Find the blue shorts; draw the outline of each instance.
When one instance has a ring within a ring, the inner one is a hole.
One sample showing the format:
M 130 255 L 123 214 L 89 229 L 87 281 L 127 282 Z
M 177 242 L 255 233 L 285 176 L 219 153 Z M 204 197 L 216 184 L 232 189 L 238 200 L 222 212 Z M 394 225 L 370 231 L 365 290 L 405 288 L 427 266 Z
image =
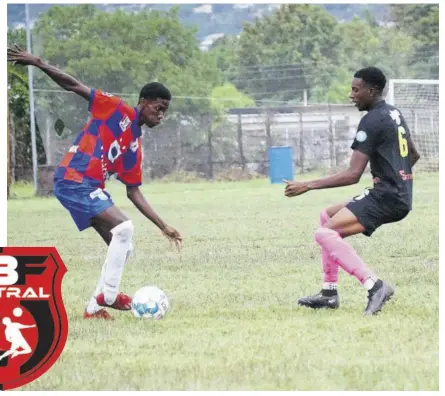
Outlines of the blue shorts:
M 66 180 L 59 180 L 54 182 L 54 194 L 60 202 L 70 213 L 80 232 L 90 227 L 92 218 L 114 205 L 114 204 L 109 194 L 103 189 Z

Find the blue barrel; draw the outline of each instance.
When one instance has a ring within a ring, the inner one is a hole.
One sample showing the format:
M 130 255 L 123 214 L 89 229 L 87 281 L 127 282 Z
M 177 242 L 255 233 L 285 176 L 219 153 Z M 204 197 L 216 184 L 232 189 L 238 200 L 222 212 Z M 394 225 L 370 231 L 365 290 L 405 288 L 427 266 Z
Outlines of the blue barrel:
M 292 148 L 287 146 L 276 146 L 269 148 L 268 152 L 269 158 L 269 171 L 270 179 L 272 184 L 283 183 L 283 179 L 289 180 L 293 180 L 293 157 Z

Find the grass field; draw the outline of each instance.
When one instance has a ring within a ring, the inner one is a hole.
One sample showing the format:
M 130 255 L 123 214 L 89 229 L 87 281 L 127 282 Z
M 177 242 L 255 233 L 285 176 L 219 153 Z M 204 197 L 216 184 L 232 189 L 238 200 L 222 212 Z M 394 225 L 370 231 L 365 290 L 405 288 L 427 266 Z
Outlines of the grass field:
M 143 218 L 125 197 L 123 186 L 111 183 L 109 190 L 115 201 L 132 219 L 136 228 L 135 253 L 125 269 L 121 290 L 132 293 L 143 285 L 154 284 L 164 289 L 171 299 L 172 309 L 163 321 L 137 321 L 127 312 L 115 312 L 115 322 L 95 322 L 82 320 L 84 306 L 95 286 L 106 252 L 106 247 L 92 229 L 79 234 L 65 209 L 53 198 L 22 198 L 29 194 L 29 187 L 17 186 L 12 190 L 21 198 L 8 201 L 8 245 L 56 246 L 68 268 L 63 285 L 63 295 L 69 318 L 69 337 L 61 358 L 46 374 L 21 389 L 26 390 L 438 390 L 439 378 L 438 317 L 439 277 L 438 174 L 416 174 L 414 211 L 402 222 L 382 227 L 370 238 L 356 236 L 349 239 L 358 252 L 380 276 L 395 286 L 396 296 L 377 317 L 363 317 L 367 293 L 355 279 L 341 271 L 340 278 L 341 308 L 336 311 L 315 311 L 297 307 L 295 299 L 319 290 L 322 278 L 319 249 L 313 239 L 320 210 L 359 193 L 370 181 L 365 176 L 359 186 L 313 192 L 291 199 L 283 197 L 283 186 L 271 185 L 265 180 L 232 183 L 148 184 L 143 188 L 153 206 L 167 222 L 182 232 L 186 244 L 180 257 L 155 227 Z

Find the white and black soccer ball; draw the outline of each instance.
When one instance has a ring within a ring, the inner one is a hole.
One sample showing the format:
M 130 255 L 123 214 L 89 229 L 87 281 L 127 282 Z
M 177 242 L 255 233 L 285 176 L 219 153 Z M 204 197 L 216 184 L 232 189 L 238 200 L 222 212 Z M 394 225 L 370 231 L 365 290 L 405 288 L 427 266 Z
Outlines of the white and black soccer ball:
M 139 318 L 160 320 L 166 315 L 170 307 L 169 300 L 166 294 L 159 288 L 155 286 L 146 286 L 141 288 L 134 294 L 131 305 L 132 311 L 135 317 Z

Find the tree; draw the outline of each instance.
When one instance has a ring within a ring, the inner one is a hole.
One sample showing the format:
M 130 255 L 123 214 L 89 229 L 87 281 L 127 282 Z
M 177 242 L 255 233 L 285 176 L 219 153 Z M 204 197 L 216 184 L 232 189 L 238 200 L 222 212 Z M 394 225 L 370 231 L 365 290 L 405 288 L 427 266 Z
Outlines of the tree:
M 332 76 L 331 80 L 327 86 L 327 87 L 318 85 L 312 88 L 310 92 L 311 102 L 316 103 L 322 103 L 343 104 L 349 102 L 349 95 L 351 87 L 351 83 L 352 75 L 350 71 L 345 67 L 338 67 Z
M 396 4 L 390 6 L 392 17 L 398 28 L 406 32 L 415 39 L 418 49 L 423 52 L 428 51 L 437 51 L 439 43 L 439 6 L 436 4 L 406 4 L 404 5 Z
M 418 28 L 410 27 L 410 15 L 413 19 L 416 14 L 410 8 L 418 6 L 393 6 L 405 10 L 399 16 L 400 24 L 378 22 L 370 9 L 364 11 L 361 18 L 355 17 L 349 22 L 339 23 L 321 7 L 313 5 L 300 5 L 283 5 L 272 15 L 256 20 L 251 24 L 246 24 L 238 39 L 224 38 L 215 42 L 211 50 L 214 55 L 227 80 L 259 102 L 276 102 L 297 103 L 302 101 L 304 89 L 309 93 L 309 103 L 322 102 L 347 103 L 352 75 L 359 68 L 372 65 L 382 68 L 389 78 L 435 78 L 438 61 L 437 57 L 422 57 L 417 50 L 419 43 L 430 42 L 425 37 L 432 37 L 433 49 L 438 39 L 437 7 L 423 7 Z M 412 34 L 423 34 L 421 28 L 429 26 L 423 37 L 413 38 Z
M 257 100 L 266 99 L 274 99 L 284 101 L 288 101 L 302 98 L 303 91 L 317 85 L 325 85 L 338 61 L 337 49 L 341 42 L 341 38 L 336 31 L 337 21 L 322 6 L 303 4 L 288 4 L 282 6 L 274 13 L 261 19 L 257 18 L 253 24 L 246 24 L 243 31 L 240 35 L 237 50 L 239 73 L 236 83 L 237 87 L 252 96 Z
M 337 33 L 343 37 L 342 43 L 339 47 L 343 68 L 352 73 L 360 68 L 370 66 L 380 67 L 389 77 L 398 78 L 401 76 L 408 78 L 411 72 L 408 66 L 408 59 L 412 52 L 413 48 L 413 44 L 410 36 L 394 27 L 388 26 L 379 26 L 368 12 L 365 19 L 354 18 L 351 22 L 337 25 Z
M 8 63 L 7 67 L 8 85 L 8 126 L 10 150 L 9 155 L 9 176 L 12 183 L 16 178 L 15 168 L 24 170 L 32 167 L 32 152 L 30 126 L 28 72 L 27 67 L 14 66 Z M 14 30 L 8 30 L 8 44 L 16 44 L 23 48 L 26 48 L 26 33 L 24 29 L 18 29 Z M 45 163 L 46 159 L 42 141 L 37 128 L 36 133 L 37 159 L 39 164 Z
M 390 5 L 392 17 L 396 27 L 410 36 L 414 46 L 413 56 L 410 62 L 410 67 L 414 70 L 416 78 L 430 78 L 435 79 L 439 78 L 439 6 L 436 4 L 408 4 L 403 5 Z
M 37 19 L 32 31 L 33 51 L 51 64 L 74 76 L 90 87 L 122 95 L 128 103 L 136 105 L 140 88 L 149 81 L 162 81 L 172 90 L 173 98 L 169 114 L 163 126 L 177 128 L 176 122 L 185 114 L 211 111 L 209 98 L 213 87 L 221 85 L 223 81 L 214 57 L 208 53 L 201 52 L 195 37 L 196 29 L 183 26 L 178 17 L 178 6 L 164 12 L 145 9 L 137 13 L 129 13 L 119 10 L 112 12 L 99 11 L 94 5 L 85 4 L 76 6 L 53 6 Z M 64 91 L 41 71 L 34 69 L 34 85 L 37 125 L 42 131 L 47 152 L 52 164 L 56 164 L 87 120 L 87 102 L 75 94 Z M 14 95 L 10 95 L 10 101 L 17 100 L 11 107 L 17 115 L 20 111 L 20 121 L 25 121 L 28 107 L 26 68 L 10 68 L 9 78 L 14 80 Z M 25 150 L 30 150 L 31 144 L 25 139 L 19 139 Z M 18 78 L 23 76 L 22 87 L 23 91 L 19 91 Z
M 213 57 L 200 51 L 195 36 L 195 29 L 182 26 L 179 20 L 177 6 L 166 12 L 144 10 L 137 13 L 129 13 L 119 10 L 111 13 L 99 10 L 93 5 L 81 5 L 70 7 L 54 6 L 40 17 L 36 24 L 34 31 L 35 48 L 42 57 L 58 67 L 78 78 L 89 86 L 126 96 L 130 103 L 136 104 L 140 88 L 147 82 L 156 80 L 165 83 L 172 92 L 173 96 L 187 96 L 196 97 L 209 96 L 212 88 L 220 83 L 221 76 Z M 69 129 L 77 131 L 85 121 L 85 117 L 79 109 L 86 109 L 86 103 L 74 102 L 73 95 L 58 92 L 39 95 L 39 105 L 52 112 L 54 117 L 63 120 Z M 39 73 L 35 84 L 40 88 L 59 89 L 43 73 Z M 174 100 L 171 106 L 177 110 Z M 195 103 L 195 108 L 199 107 L 202 103 Z M 44 46 L 37 46 L 40 41 Z
M 215 41 L 210 48 L 210 54 L 214 56 L 217 66 L 221 71 L 230 76 L 233 72 L 233 67 L 237 62 L 237 57 L 236 52 L 238 40 L 237 37 L 232 37 L 224 36 Z
M 348 103 L 350 86 L 353 75 L 360 67 L 375 66 L 382 69 L 388 78 L 409 78 L 414 76 L 415 72 L 410 65 L 411 58 L 414 47 L 413 40 L 408 34 L 393 26 L 380 26 L 371 13 L 365 11 L 363 20 L 357 17 L 353 18 L 351 22 L 336 25 L 337 34 L 341 36 L 342 40 L 338 48 L 340 63 L 325 86 L 317 85 L 311 89 L 311 101 L 330 103 Z

